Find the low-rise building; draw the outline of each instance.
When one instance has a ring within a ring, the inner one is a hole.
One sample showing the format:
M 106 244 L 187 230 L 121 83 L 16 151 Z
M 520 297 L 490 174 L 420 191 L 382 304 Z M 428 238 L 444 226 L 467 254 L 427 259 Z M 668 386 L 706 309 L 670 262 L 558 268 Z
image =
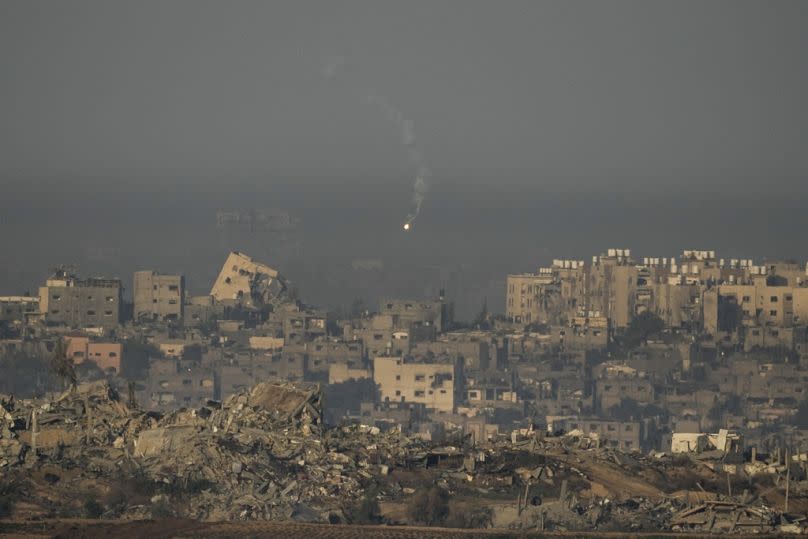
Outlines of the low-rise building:
M 66 355 L 72 359 L 74 364 L 79 364 L 89 361 L 93 362 L 102 370 L 106 373 L 120 374 L 121 370 L 121 366 L 123 353 L 123 347 L 121 343 L 109 342 L 97 342 L 91 341 L 87 336 L 67 336 L 65 339 L 67 346 Z
M 605 420 L 593 418 L 568 417 L 560 418 L 547 417 L 547 424 L 548 432 L 552 433 L 556 432 L 573 433 L 577 432 L 588 437 L 597 439 L 601 445 L 627 451 L 637 451 L 641 450 L 642 431 L 640 422 L 626 422 Z

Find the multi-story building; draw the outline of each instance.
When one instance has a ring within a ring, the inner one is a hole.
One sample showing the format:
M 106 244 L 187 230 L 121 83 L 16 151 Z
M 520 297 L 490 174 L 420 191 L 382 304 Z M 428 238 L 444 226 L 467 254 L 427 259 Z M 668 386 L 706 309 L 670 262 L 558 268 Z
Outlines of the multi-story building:
M 459 367 L 455 362 L 441 363 L 409 362 L 401 357 L 375 357 L 373 363 L 374 370 L 373 375 L 374 381 L 379 388 L 381 402 L 399 402 L 418 403 L 436 411 L 449 413 L 453 412 L 456 402 L 456 390 Z
M 507 319 L 514 322 L 526 324 L 537 323 L 549 323 L 560 314 L 560 291 L 552 272 L 552 268 L 540 268 L 537 273 L 512 274 L 507 276 L 506 283 L 506 299 L 505 306 Z
M 409 330 L 413 326 L 434 326 L 438 333 L 444 331 L 452 321 L 452 308 L 442 296 L 434 300 L 422 301 L 410 299 L 400 299 L 384 298 L 380 300 L 379 314 L 392 317 L 393 328 Z
M 745 326 L 765 326 L 788 327 L 794 325 L 795 317 L 801 320 L 808 317 L 808 294 L 801 289 L 788 286 L 767 286 L 765 279 L 756 279 L 749 284 L 723 284 L 705 293 L 704 310 L 705 329 L 713 334 L 719 329 L 726 326 L 726 317 L 731 315 Z M 727 305 L 734 308 L 729 309 Z
M 109 328 L 117 326 L 121 322 L 122 292 L 123 288 L 119 279 L 90 278 L 81 280 L 74 275 L 64 270 L 58 270 L 39 290 L 39 301 L 40 311 L 49 325 L 63 325 L 71 327 L 100 327 Z
M 654 389 L 652 384 L 649 380 L 635 376 L 633 377 L 621 376 L 604 378 L 595 381 L 595 388 L 594 395 L 598 410 L 605 413 L 609 408 L 619 405 L 625 400 L 629 400 L 640 403 L 650 403 L 654 402 Z
M 328 321 L 326 313 L 308 309 L 302 307 L 297 305 L 287 305 L 276 314 L 281 320 L 285 345 L 301 345 L 307 342 L 327 336 Z
M 307 354 L 306 373 L 310 378 L 320 378 L 324 380 L 328 378 L 330 366 L 337 364 L 343 364 L 352 368 L 357 368 L 363 366 L 363 349 L 362 342 L 358 340 L 350 341 L 321 339 L 306 343 L 305 348 Z
M 26 296 L 0 296 L 0 322 L 25 322 L 28 317 L 39 313 L 39 298 Z
M 610 321 L 613 328 L 624 328 L 628 326 L 636 311 L 639 270 L 631 257 L 630 249 L 608 249 L 606 253 L 593 259 L 590 276 L 589 299 L 588 310 L 603 313 Z
M 149 382 L 145 401 L 148 408 L 166 410 L 204 405 L 206 401 L 215 398 L 215 373 L 213 369 L 198 363 L 169 358 L 151 360 L 149 370 Z
M 453 359 L 462 359 L 465 370 L 485 370 L 489 368 L 491 361 L 491 355 L 490 342 L 481 335 L 468 332 L 453 332 L 441 336 L 439 340 L 415 343 L 411 349 L 411 355 L 422 358 L 435 357 L 443 355 Z
M 134 319 L 139 320 L 145 319 L 166 321 L 173 320 L 179 320 L 183 318 L 185 288 L 184 277 L 180 275 L 163 275 L 153 271 L 139 271 L 134 273 L 133 283 L 134 303 Z

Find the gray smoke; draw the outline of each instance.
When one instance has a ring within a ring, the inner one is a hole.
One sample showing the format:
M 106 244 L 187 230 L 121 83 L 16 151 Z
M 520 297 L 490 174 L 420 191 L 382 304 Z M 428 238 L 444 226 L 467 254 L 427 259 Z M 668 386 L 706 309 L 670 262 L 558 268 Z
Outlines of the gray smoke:
M 394 124 L 400 133 L 401 143 L 405 148 L 409 162 L 413 165 L 416 171 L 413 189 L 413 211 L 406 216 L 405 224 L 410 224 L 419 215 L 423 201 L 428 191 L 428 183 L 431 176 L 431 172 L 426 163 L 422 152 L 417 145 L 413 122 L 404 116 L 405 115 L 385 97 L 371 89 L 361 92 L 365 101 L 371 105 L 379 107 L 387 119 Z M 331 59 L 327 62 L 323 70 L 323 76 L 327 79 L 332 79 L 344 68 L 346 61 L 345 57 L 339 56 Z

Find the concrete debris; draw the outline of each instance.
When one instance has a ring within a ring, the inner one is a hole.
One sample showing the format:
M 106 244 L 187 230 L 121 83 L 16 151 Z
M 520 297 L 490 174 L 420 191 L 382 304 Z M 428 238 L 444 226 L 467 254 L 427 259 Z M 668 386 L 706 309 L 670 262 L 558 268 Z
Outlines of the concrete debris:
M 361 497 L 371 478 L 388 474 L 391 468 L 428 458 L 421 441 L 410 441 L 396 432 L 382 433 L 378 428 L 358 425 L 323 431 L 322 408 L 320 387 L 300 384 L 258 384 L 252 391 L 234 395 L 222 403 L 211 402 L 201 409 L 182 409 L 163 416 L 129 409 L 106 382 L 81 385 L 47 403 L 2 401 L 0 416 L 0 469 L 22 466 L 35 467 L 55 466 L 82 470 L 85 477 L 115 477 L 135 471 L 154 484 L 177 485 L 195 490 L 187 513 L 195 518 L 210 520 L 259 519 L 297 519 L 327 521 L 342 512 L 342 506 Z M 144 507 L 135 507 L 123 517 L 140 517 Z
M 774 510 L 765 500 L 746 491 L 723 495 L 719 490 L 728 486 L 728 468 L 699 458 L 621 451 L 602 446 L 596 437 L 575 432 L 553 438 L 530 431 L 480 445 L 471 445 L 458 438 L 456 445 L 437 445 L 403 434 L 399 429 L 357 424 L 324 428 L 322 394 L 318 385 L 264 382 L 220 402 L 211 400 L 198 408 L 180 409 L 164 415 L 128 407 L 107 382 L 86 383 L 51 399 L 18 401 L 0 395 L 0 475 L 22 471 L 29 477 L 41 477 L 47 494 L 31 494 L 30 501 L 57 515 L 63 513 L 61 504 L 89 484 L 105 492 L 115 492 L 116 480 L 131 482 L 127 489 L 143 493 L 110 505 L 110 518 L 145 518 L 159 516 L 182 506 L 182 517 L 210 521 L 268 519 L 313 522 L 353 522 L 355 509 L 371 496 L 376 502 L 405 505 L 427 486 L 435 485 L 464 500 L 491 500 L 490 526 L 547 531 L 689 531 L 719 533 L 766 532 L 803 533 L 807 520 Z

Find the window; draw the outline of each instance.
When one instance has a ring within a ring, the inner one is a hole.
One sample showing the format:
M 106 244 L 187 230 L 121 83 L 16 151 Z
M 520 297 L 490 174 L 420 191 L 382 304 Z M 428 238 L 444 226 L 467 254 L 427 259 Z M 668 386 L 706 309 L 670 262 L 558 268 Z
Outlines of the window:
M 97 313 L 93 310 L 88 310 L 86 315 L 93 316 Z
M 111 358 L 117 357 L 117 353 L 113 351 L 112 351 L 108 353 L 108 357 L 112 357 Z
M 396 390 L 395 395 L 397 396 L 401 396 L 401 392 L 400 390 Z
M 771 296 L 770 298 L 770 302 L 774 303 L 778 302 L 778 296 Z
M 770 316 L 777 316 L 777 310 L 770 310 L 769 313 Z
M 74 357 L 84 357 L 84 353 L 81 351 L 75 351 L 73 354 Z
M 57 294 L 56 294 L 52 296 L 52 298 L 53 300 L 58 301 L 61 299 L 61 296 Z
M 401 380 L 401 376 L 400 375 L 396 375 L 395 379 L 397 380 L 395 381 L 399 381 Z
M 60 311 L 55 309 L 53 309 L 52 311 L 51 309 L 51 314 L 56 315 L 60 313 Z
M 169 285 L 168 288 L 171 291 L 176 291 L 178 290 L 178 286 L 176 285 Z
M 421 382 L 425 381 L 425 375 L 421 374 L 416 374 L 415 377 L 415 381 L 417 382 Z
M 105 310 L 105 316 L 111 316 L 113 315 L 113 311 L 109 310 Z
M 418 390 L 414 392 L 415 397 L 423 397 L 425 396 L 425 392 L 422 390 Z
M 169 299 L 168 303 L 171 305 L 175 305 L 179 302 L 175 299 Z
M 115 300 L 116 299 L 112 296 L 107 296 L 106 299 L 107 302 L 114 302 Z
M 749 302 L 751 301 L 751 297 L 749 296 L 743 296 L 742 301 L 745 302 Z
M 188 379 L 184 379 L 182 382 L 182 383 L 184 386 L 188 386 L 192 385 L 192 380 Z
M 629 432 L 633 431 L 633 425 L 627 424 L 629 425 L 625 425 L 624 430 L 625 432 Z

